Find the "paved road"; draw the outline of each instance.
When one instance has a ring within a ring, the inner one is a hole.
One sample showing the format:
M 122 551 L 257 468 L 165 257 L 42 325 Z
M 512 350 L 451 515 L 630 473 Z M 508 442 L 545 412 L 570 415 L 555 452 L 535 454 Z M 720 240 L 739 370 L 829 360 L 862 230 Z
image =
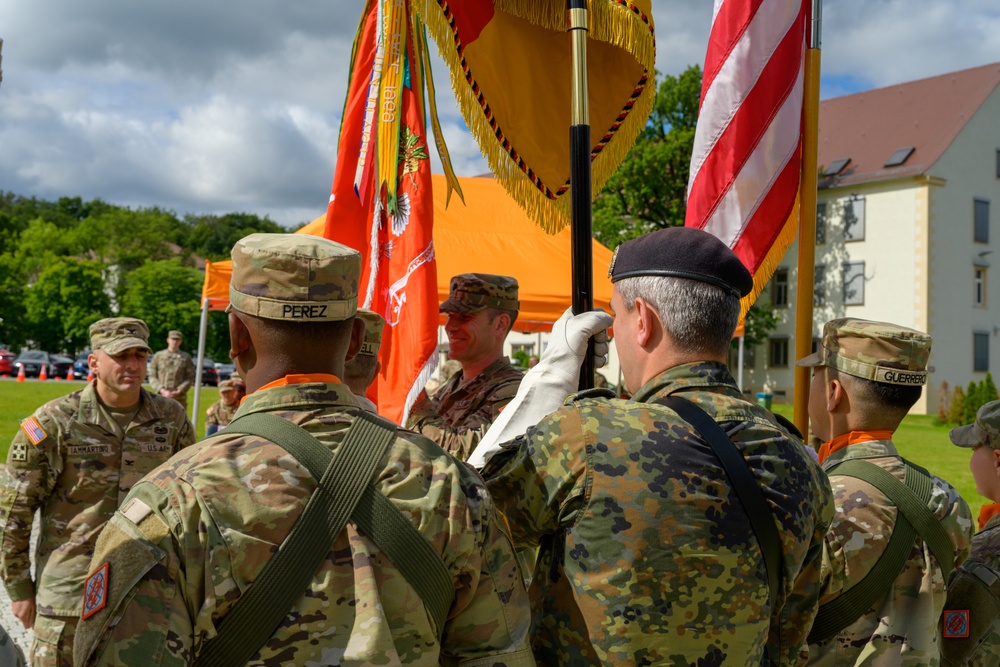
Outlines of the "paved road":
M 32 633 L 24 629 L 20 622 L 12 613 L 10 600 L 4 586 L 0 584 L 0 624 L 22 649 L 27 657 L 33 638 Z M 39 526 L 37 515 L 32 527 L 31 548 L 31 559 L 34 564 L 34 547 L 37 541 Z M 32 571 L 34 575 L 34 565 Z

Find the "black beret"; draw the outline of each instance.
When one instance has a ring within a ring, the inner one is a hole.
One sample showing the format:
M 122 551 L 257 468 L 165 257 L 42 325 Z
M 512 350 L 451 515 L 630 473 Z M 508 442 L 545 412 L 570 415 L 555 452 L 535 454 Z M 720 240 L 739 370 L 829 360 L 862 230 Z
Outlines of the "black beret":
M 666 276 L 684 278 L 707 283 L 720 287 L 739 297 L 747 296 L 753 290 L 753 277 L 733 251 L 716 237 L 700 229 L 685 227 L 672 227 L 651 232 L 622 244 L 616 249 L 609 268 L 609 278 L 614 282 L 626 278 L 642 276 Z

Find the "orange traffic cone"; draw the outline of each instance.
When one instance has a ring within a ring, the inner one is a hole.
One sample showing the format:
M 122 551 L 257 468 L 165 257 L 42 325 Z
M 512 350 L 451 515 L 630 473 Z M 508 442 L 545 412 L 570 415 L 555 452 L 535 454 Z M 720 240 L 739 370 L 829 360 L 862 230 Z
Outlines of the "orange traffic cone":
M 17 382 L 25 382 L 26 378 L 25 370 L 23 365 L 20 365 L 18 373 L 16 379 Z
M 64 378 L 68 381 L 74 380 L 74 374 L 73 369 L 71 366 L 67 371 L 66 378 Z
M 38 379 L 41 381 L 45 381 L 48 379 L 47 370 L 47 365 L 45 364 L 44 363 L 39 374 Z

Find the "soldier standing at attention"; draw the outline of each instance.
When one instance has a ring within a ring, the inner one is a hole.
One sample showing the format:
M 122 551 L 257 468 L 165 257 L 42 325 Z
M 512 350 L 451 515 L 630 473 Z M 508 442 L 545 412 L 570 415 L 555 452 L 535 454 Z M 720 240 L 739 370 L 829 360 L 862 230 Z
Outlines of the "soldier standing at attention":
M 96 379 L 80 390 L 45 404 L 23 422 L 12 442 L 5 467 L 0 473 L 0 571 L 11 599 L 13 612 L 27 628 L 35 628 L 30 660 L 35 667 L 71 665 L 73 637 L 82 604 L 85 581 L 98 533 L 141 477 L 193 441 L 193 430 L 179 404 L 142 389 L 148 354 L 148 329 L 143 321 L 131 318 L 108 318 L 91 324 L 89 366 Z M 36 579 L 32 579 L 29 560 L 29 543 L 33 515 L 40 509 L 41 531 L 36 553 Z
M 177 401 L 187 410 L 187 392 L 195 381 L 195 373 L 194 362 L 189 354 L 180 350 L 182 335 L 180 331 L 172 330 L 168 333 L 167 342 L 167 349 L 161 350 L 153 355 L 150 364 L 149 380 L 154 392 Z
M 834 510 L 829 483 L 798 437 L 765 409 L 744 399 L 725 363 L 740 311 L 740 298 L 752 289 L 752 276 L 726 245 L 703 230 L 671 227 L 621 244 L 611 263 L 615 342 L 630 400 L 620 400 L 604 389 L 563 404 L 576 387 L 588 337 L 612 323 L 605 313 L 566 314 L 554 327 L 551 340 L 538 365 L 526 374 L 517 395 L 485 437 L 469 463 L 488 461 L 482 471 L 496 503 L 508 518 L 516 546 L 541 546 L 531 586 L 534 653 L 545 665 L 759 665 L 767 657 L 776 665 L 795 665 L 806 656 L 806 637 L 818 601 L 823 539 Z
M 978 518 L 979 529 L 973 538 L 969 558 L 961 564 L 949 582 L 947 598 L 942 619 L 942 666 L 995 667 L 1000 664 L 1000 401 L 992 401 L 979 408 L 974 424 L 951 429 L 950 438 L 955 445 L 972 449 L 970 467 L 977 492 L 991 502 L 983 507 Z
M 382 316 L 368 309 L 359 308 L 355 317 L 364 323 L 365 328 L 364 339 L 361 348 L 355 357 L 346 362 L 344 381 L 354 394 L 355 398 L 362 407 L 373 413 L 378 413 L 377 406 L 366 397 L 366 392 L 381 368 L 381 363 L 378 358 L 384 328 L 386 321 Z
M 410 413 L 406 426 L 428 437 L 462 460 L 466 460 L 490 425 L 515 394 L 523 375 L 503 354 L 504 342 L 518 315 L 518 283 L 513 277 L 476 273 L 456 275 L 451 279 L 449 297 L 440 307 L 440 311 L 449 315 L 444 328 L 449 338 L 449 357 L 461 363 L 462 373 L 457 373 L 430 397 L 423 392 Z
M 835 666 L 880 664 L 898 667 L 933 667 L 940 664 L 940 624 L 949 573 L 968 556 L 972 531 L 971 511 L 954 487 L 901 457 L 893 441 L 893 433 L 920 396 L 926 380 L 931 338 L 922 332 L 888 323 L 845 318 L 826 323 L 820 350 L 797 363 L 814 369 L 809 398 L 811 429 L 822 442 L 818 458 L 833 487 L 837 511 L 826 539 L 820 609 L 809 636 L 810 664 Z
M 229 323 L 231 355 L 250 392 L 228 428 L 178 456 L 141 481 L 98 540 L 91 574 L 95 595 L 107 604 L 85 605 L 74 651 L 78 665 L 183 665 L 227 655 L 233 664 L 280 665 L 459 664 L 529 666 L 527 597 L 512 546 L 479 476 L 431 442 L 360 408 L 342 378 L 345 362 L 362 346 L 364 326 L 355 316 L 362 257 L 356 251 L 325 239 L 288 234 L 252 234 L 238 242 L 232 252 Z

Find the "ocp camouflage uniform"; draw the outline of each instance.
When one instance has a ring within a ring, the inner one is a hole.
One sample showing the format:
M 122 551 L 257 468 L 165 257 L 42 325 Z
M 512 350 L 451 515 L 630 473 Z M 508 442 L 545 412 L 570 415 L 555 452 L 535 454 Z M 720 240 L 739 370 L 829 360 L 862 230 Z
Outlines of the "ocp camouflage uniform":
M 42 405 L 33 415 L 44 437 L 34 445 L 23 428 L 16 433 L 8 454 L 6 467 L 0 472 L 0 571 L 12 602 L 35 598 L 39 617 L 35 628 L 36 654 L 67 640 L 62 635 L 73 630 L 58 619 L 67 616 L 71 623 L 80 613 L 83 588 L 97 535 L 138 480 L 177 451 L 193 442 L 193 429 L 178 403 L 142 389 L 139 410 L 124 432 L 98 401 L 94 381 L 80 390 Z M 32 517 L 40 509 L 41 530 L 36 552 L 36 582 L 30 575 L 29 545 Z
M 211 405 L 206 412 L 206 426 L 214 425 L 220 428 L 227 426 L 232 421 L 239 405 L 235 402 L 229 405 L 221 399 Z
M 182 392 L 176 399 L 182 406 L 187 407 L 187 392 L 195 381 L 195 367 L 191 356 L 184 351 L 172 352 L 168 349 L 157 351 L 151 358 L 149 373 L 149 381 L 155 394 L 164 388 L 171 391 L 178 390 Z
M 374 483 L 432 543 L 454 576 L 455 598 L 440 644 L 433 622 L 416 592 L 373 542 L 348 522 L 307 591 L 251 662 L 256 665 L 363 664 L 463 664 L 508 665 L 534 664 L 527 648 L 528 604 L 513 550 L 482 483 L 474 473 L 425 438 L 399 430 Z M 78 664 L 119 665 L 188 665 L 282 542 L 317 485 L 312 476 L 283 449 L 260 438 L 223 433 L 174 458 L 135 487 L 131 496 L 151 508 L 150 514 L 135 516 L 136 524 L 120 511 L 99 539 L 94 565 L 110 561 L 110 576 L 137 582 L 110 599 L 107 608 L 81 623 L 76 646 Z M 334 451 L 360 409 L 346 384 L 309 383 L 260 390 L 246 397 L 236 416 L 267 411 L 300 425 Z
M 429 399 L 414 406 L 407 423 L 407 427 L 426 436 L 460 459 L 466 460 L 500 412 L 514 398 L 524 373 L 510 364 L 509 358 L 503 356 L 469 381 L 464 381 L 462 372 L 457 373 Z
M 774 644 L 779 665 L 793 665 L 805 657 L 806 636 L 816 613 L 823 539 L 834 510 L 828 481 L 798 439 L 779 426 L 771 412 L 744 400 L 724 364 L 705 362 L 672 367 L 651 380 L 629 400 L 589 398 L 566 404 L 494 456 L 483 471 L 495 502 L 508 519 L 516 545 L 541 545 L 530 592 L 533 616 L 533 650 L 541 665 L 760 665 L 767 641 Z M 723 474 L 718 457 L 693 427 L 654 399 L 676 394 L 697 404 L 716 420 L 745 457 L 778 523 L 783 555 L 782 593 L 772 613 L 763 558 L 743 506 Z
M 902 572 L 895 580 L 891 594 L 876 603 L 856 621 L 830 640 L 810 646 L 810 664 L 835 666 L 860 664 L 923 667 L 938 665 L 940 658 L 940 619 L 947 592 L 941 569 L 927 544 L 919 539 L 914 545 Z M 857 478 L 832 474 L 829 478 L 834 491 L 837 512 L 828 534 L 823 566 L 822 604 L 830 602 L 862 580 L 883 554 L 888 538 L 895 526 L 898 510 L 886 496 L 872 485 Z M 969 553 L 973 527 L 970 509 L 955 489 L 943 480 L 931 474 L 932 489 L 929 507 L 948 535 L 955 551 L 957 564 L 965 560 Z M 863 459 L 886 470 L 902 481 L 904 468 L 900 455 L 891 440 L 876 440 L 857 444 L 832 452 L 821 465 L 825 471 L 845 460 Z

